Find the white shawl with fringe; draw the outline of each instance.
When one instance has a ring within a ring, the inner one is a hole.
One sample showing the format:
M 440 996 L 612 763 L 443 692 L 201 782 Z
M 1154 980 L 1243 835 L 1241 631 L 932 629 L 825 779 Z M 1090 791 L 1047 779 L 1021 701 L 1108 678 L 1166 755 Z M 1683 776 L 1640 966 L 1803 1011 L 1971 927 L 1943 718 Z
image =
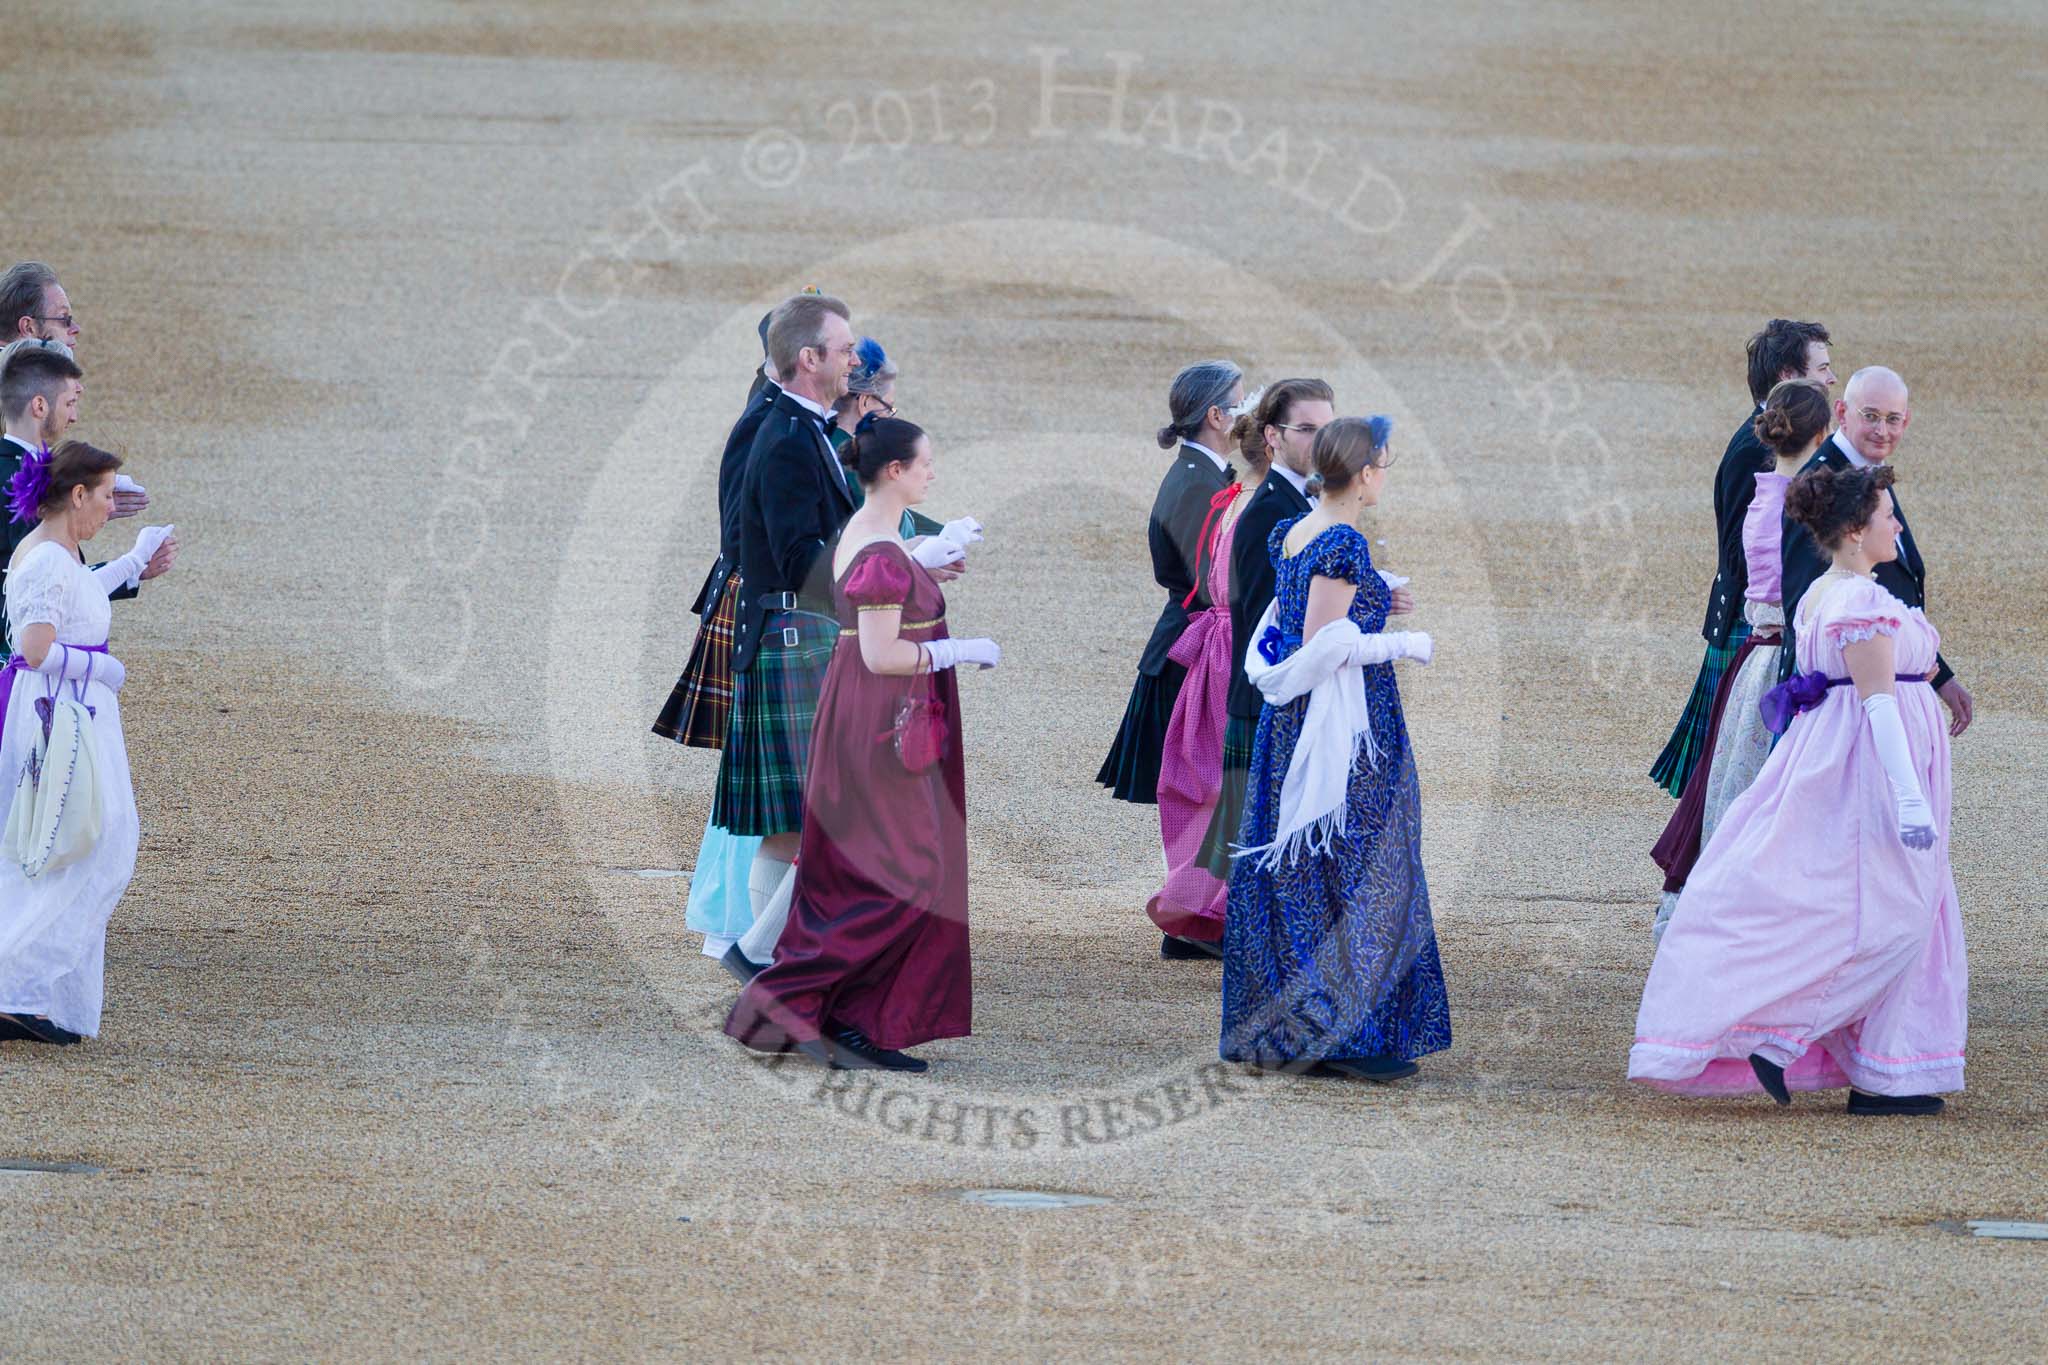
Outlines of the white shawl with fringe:
M 1307 693 L 1310 699 L 1283 783 L 1274 840 L 1265 845 L 1233 848 L 1231 857 L 1255 856 L 1264 871 L 1307 854 L 1314 856 L 1326 853 L 1333 837 L 1347 831 L 1349 778 L 1362 748 L 1371 767 L 1379 763 L 1372 735 L 1361 666 L 1350 661 L 1365 636 L 1347 616 L 1326 624 L 1290 656 L 1276 664 L 1267 662 L 1258 648 L 1268 629 L 1277 623 L 1278 599 L 1268 607 L 1249 641 L 1244 661 L 1247 676 L 1271 706 L 1282 706 Z

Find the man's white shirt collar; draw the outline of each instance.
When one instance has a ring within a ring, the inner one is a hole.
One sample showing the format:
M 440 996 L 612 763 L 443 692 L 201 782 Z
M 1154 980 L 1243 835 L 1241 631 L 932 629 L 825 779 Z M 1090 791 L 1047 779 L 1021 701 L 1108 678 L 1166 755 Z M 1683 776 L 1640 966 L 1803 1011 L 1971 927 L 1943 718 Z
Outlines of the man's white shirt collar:
M 1307 493 L 1306 484 L 1309 476 L 1296 473 L 1283 462 L 1275 460 L 1272 467 L 1284 479 L 1300 494 L 1312 502 L 1316 500 Z
M 1183 444 L 1207 456 L 1215 465 L 1220 472 L 1228 472 L 1228 462 L 1224 457 L 1200 443 L 1191 439 L 1183 438 Z
M 1854 468 L 1870 468 L 1875 463 L 1866 458 L 1856 449 L 1844 430 L 1837 429 L 1832 439 Z
M 822 420 L 831 421 L 831 415 L 828 408 L 816 403 L 791 389 L 785 389 L 780 390 L 801 406 L 818 416 Z

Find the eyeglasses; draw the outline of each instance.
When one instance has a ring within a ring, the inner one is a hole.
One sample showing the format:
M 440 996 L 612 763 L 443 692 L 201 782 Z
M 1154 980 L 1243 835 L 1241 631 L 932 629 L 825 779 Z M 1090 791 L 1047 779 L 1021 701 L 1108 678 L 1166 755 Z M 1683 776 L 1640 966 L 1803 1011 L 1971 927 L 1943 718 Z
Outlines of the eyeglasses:
M 1283 423 L 1274 423 L 1276 429 L 1286 432 L 1296 432 L 1313 435 L 1320 430 L 1320 425 L 1312 423 L 1291 424 Z
M 1903 429 L 1908 419 L 1908 414 L 1901 412 L 1882 413 L 1875 409 L 1866 408 L 1858 410 L 1857 416 L 1867 425 L 1882 425 L 1892 430 Z
M 75 323 L 74 315 L 67 313 L 59 316 L 49 316 L 29 315 L 35 320 L 41 322 L 54 322 L 58 323 L 67 330 L 71 329 Z
M 875 412 L 879 415 L 886 418 L 895 418 L 897 411 L 896 407 L 891 402 L 869 395 L 870 400 L 876 404 Z

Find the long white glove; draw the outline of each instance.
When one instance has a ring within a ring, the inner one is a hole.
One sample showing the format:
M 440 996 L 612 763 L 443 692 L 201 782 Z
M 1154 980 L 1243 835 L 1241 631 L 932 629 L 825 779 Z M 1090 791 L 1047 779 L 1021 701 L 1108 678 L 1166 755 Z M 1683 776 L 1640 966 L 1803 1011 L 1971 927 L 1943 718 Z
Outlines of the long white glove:
M 173 525 L 143 527 L 138 533 L 135 546 L 127 553 L 92 570 L 103 589 L 110 592 L 122 586 L 134 587 L 139 584 L 140 576 L 164 541 L 175 532 Z
M 910 549 L 911 559 L 929 570 L 936 570 L 959 562 L 967 556 L 963 547 L 941 536 L 927 536 Z
M 54 679 L 68 681 L 84 681 L 89 677 L 115 691 L 119 690 L 125 680 L 125 666 L 113 655 L 68 647 L 60 643 L 52 643 L 43 661 L 34 671 Z
M 1404 658 L 1412 659 L 1422 664 L 1428 664 L 1433 656 L 1433 639 L 1425 632 L 1396 632 L 1365 633 L 1351 652 L 1349 662 L 1360 666 L 1385 663 Z
M 937 536 L 960 547 L 964 551 L 967 546 L 983 541 L 983 528 L 976 518 L 964 517 L 946 523 Z
M 1879 693 L 1863 699 L 1863 706 L 1877 752 L 1893 790 L 1897 806 L 1901 842 L 1910 849 L 1923 850 L 1932 847 L 1935 839 L 1934 818 L 1916 777 L 1894 694 Z
M 1000 647 L 990 638 L 950 638 L 925 642 L 931 669 L 935 671 L 971 663 L 987 669 L 996 667 L 1000 661 Z

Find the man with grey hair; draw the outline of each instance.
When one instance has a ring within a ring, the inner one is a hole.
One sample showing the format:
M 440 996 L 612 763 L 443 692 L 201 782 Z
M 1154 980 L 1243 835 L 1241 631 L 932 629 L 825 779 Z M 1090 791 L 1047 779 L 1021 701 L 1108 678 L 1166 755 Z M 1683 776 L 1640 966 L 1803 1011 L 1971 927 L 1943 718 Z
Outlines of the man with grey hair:
M 0 345 L 24 338 L 56 342 L 73 352 L 77 350 L 80 331 L 67 296 L 52 268 L 38 261 L 22 261 L 0 274 Z
M 1137 673 L 1117 735 L 1095 779 L 1119 800 L 1155 805 L 1165 736 L 1187 670 L 1168 656 L 1195 612 L 1210 608 L 1199 567 L 1202 537 L 1214 497 L 1234 480 L 1228 457 L 1234 408 L 1243 398 L 1243 375 L 1238 365 L 1222 358 L 1189 365 L 1176 374 L 1169 391 L 1169 422 L 1156 432 L 1158 446 L 1176 452 L 1159 485 L 1149 517 L 1147 539 L 1155 581 L 1167 596 L 1140 658 Z M 1161 951 L 1170 958 L 1219 956 L 1216 947 L 1168 937 Z
M 1800 472 L 1822 467 L 1841 470 L 1887 463 L 1898 450 L 1911 419 L 1907 387 L 1899 374 L 1883 366 L 1868 366 L 1854 372 L 1834 406 L 1838 429 Z M 1788 516 L 1784 519 L 1782 537 L 1782 593 L 1786 622 L 1781 671 L 1787 677 L 1796 669 L 1795 625 L 1800 596 L 1830 567 L 1830 558 L 1806 529 Z M 1910 607 L 1924 608 L 1926 569 L 1894 489 L 1893 509 L 1900 528 L 1895 559 L 1875 567 L 1876 581 Z M 1973 698 L 1943 658 L 1938 658 L 1934 686 L 1951 714 L 1950 735 L 1961 735 L 1973 720 Z

